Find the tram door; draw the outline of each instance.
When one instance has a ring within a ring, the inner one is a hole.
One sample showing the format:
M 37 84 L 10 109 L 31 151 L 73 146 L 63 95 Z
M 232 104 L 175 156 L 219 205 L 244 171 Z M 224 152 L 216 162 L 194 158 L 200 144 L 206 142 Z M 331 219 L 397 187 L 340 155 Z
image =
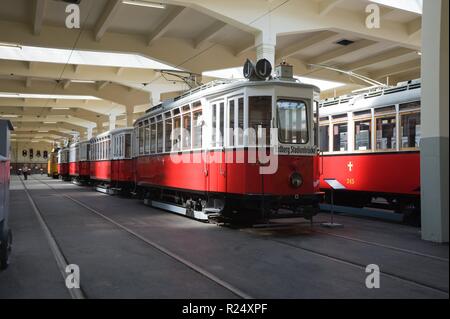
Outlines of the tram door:
M 226 174 L 227 166 L 225 158 L 224 138 L 225 130 L 225 101 L 218 101 L 211 104 L 211 141 L 209 150 L 207 150 L 206 158 L 207 176 L 206 184 L 208 192 L 220 192 L 218 193 L 226 192 Z

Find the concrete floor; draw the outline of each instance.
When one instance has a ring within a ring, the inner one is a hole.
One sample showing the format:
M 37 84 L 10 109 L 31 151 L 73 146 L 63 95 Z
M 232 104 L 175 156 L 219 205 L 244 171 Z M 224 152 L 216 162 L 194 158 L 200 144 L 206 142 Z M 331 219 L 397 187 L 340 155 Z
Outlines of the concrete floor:
M 109 196 L 82 187 L 36 175 L 26 182 L 31 195 L 68 262 L 79 265 L 81 272 L 81 286 L 87 298 L 237 298 L 238 296 L 220 282 L 235 288 L 253 298 L 449 298 L 449 245 L 440 245 L 421 241 L 418 229 L 406 226 L 342 216 L 336 218 L 345 227 L 331 230 L 305 224 L 281 229 L 232 229 L 203 223 L 145 206 L 140 200 Z M 43 232 L 19 179 L 13 176 L 11 186 L 11 227 L 14 233 L 14 248 L 11 267 L 0 274 L 0 298 L 71 298 Z M 186 260 L 219 279 L 218 283 L 162 252 L 66 197 L 62 194 L 67 194 L 144 238 Z M 365 267 L 369 264 L 377 264 L 382 272 L 380 289 L 367 289 Z M 327 220 L 329 215 L 318 215 L 316 222 Z M 57 189 L 58 192 L 42 183 L 39 179 Z

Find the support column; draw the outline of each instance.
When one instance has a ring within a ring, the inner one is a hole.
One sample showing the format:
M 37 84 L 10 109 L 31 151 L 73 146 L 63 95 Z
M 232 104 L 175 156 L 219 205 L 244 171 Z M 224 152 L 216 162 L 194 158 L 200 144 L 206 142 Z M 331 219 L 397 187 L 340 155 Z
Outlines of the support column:
M 98 120 L 96 124 L 97 131 L 97 135 L 102 133 L 104 132 L 103 127 L 103 122 L 100 120 Z
M 440 243 L 449 241 L 449 202 L 448 198 L 449 182 L 449 100 L 448 96 L 449 76 L 448 72 L 449 66 L 448 60 L 449 50 L 448 42 L 449 32 L 448 16 L 449 4 L 448 0 L 423 1 L 422 30 L 422 79 L 421 140 L 421 201 L 422 239 Z
M 272 32 L 268 31 L 261 31 L 257 36 L 255 40 L 256 53 L 257 61 L 264 58 L 268 60 L 271 64 L 274 69 L 275 66 L 275 55 L 276 39 L 276 35 L 272 34 Z
M 133 126 L 133 122 L 134 106 L 126 106 L 126 127 L 131 127 Z
M 115 129 L 116 127 L 116 115 L 114 114 L 110 114 L 109 119 L 109 129 L 110 131 Z
M 87 140 L 90 140 L 93 136 L 93 127 L 89 127 L 88 129 L 87 127 Z

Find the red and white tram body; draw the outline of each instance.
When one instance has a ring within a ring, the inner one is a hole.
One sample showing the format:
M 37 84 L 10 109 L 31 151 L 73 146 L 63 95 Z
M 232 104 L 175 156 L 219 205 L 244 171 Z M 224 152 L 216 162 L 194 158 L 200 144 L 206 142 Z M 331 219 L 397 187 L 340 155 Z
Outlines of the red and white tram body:
M 149 110 L 146 114 L 135 122 L 136 184 L 145 190 L 146 203 L 200 219 L 207 219 L 212 215 L 235 219 L 281 217 L 286 215 L 310 218 L 316 213 L 322 194 L 319 189 L 319 158 L 313 122 L 314 108 L 318 108 L 318 88 L 290 79 L 274 79 L 263 81 L 251 81 L 215 82 L 190 91 L 174 101 L 162 104 Z M 261 128 L 266 130 L 266 139 L 254 139 Z M 268 163 L 261 154 L 272 154 Z
M 90 147 L 90 141 L 84 141 L 75 143 L 70 146 L 69 163 L 69 173 L 71 177 L 79 181 L 85 181 L 90 179 L 90 163 L 89 159 Z
M 64 180 L 68 180 L 70 179 L 69 170 L 69 149 L 70 148 L 66 147 L 65 148 L 61 148 L 58 152 L 58 175 Z
M 382 89 L 360 95 L 343 97 L 325 101 L 321 103 L 320 112 L 320 148 L 324 153 L 322 167 L 321 188 L 325 190 L 330 188 L 323 180 L 329 178 L 336 179 L 346 187 L 347 191 L 338 192 L 335 197 L 335 201 L 344 205 L 358 204 L 362 206 L 368 205 L 375 197 L 381 197 L 400 211 L 405 208 L 419 208 L 420 192 L 420 156 L 419 152 L 420 138 L 420 104 L 421 90 L 419 81 L 411 81 L 392 88 Z
M 90 140 L 90 179 L 99 184 L 106 184 L 115 187 L 119 187 L 130 186 L 134 181 L 134 165 L 132 157 L 132 140 L 133 128 L 125 128 L 110 131 L 102 134 Z

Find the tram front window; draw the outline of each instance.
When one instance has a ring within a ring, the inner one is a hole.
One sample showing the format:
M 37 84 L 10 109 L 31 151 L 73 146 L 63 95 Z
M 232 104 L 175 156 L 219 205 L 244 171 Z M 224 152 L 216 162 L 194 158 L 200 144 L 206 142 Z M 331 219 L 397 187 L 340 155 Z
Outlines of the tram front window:
M 308 142 L 308 128 L 306 104 L 302 101 L 281 99 L 277 101 L 278 115 L 278 128 L 279 142 L 287 144 L 304 144 Z
M 255 145 L 254 139 L 258 136 L 259 127 L 261 127 L 264 133 L 265 129 L 265 145 L 270 145 L 270 125 L 272 117 L 272 98 L 269 96 L 253 96 L 249 98 L 249 128 L 253 130 L 253 132 L 249 132 L 249 145 Z

